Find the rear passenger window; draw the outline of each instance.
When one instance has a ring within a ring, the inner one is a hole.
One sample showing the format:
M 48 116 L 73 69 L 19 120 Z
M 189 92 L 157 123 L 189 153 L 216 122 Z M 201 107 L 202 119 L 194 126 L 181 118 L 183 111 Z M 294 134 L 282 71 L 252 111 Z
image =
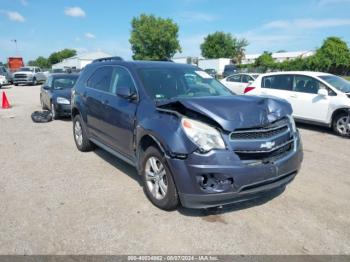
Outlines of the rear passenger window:
M 94 89 L 106 92 L 111 92 L 111 82 L 113 70 L 113 67 L 109 66 L 105 66 L 98 69 L 94 72 L 87 82 L 87 86 Z
M 275 75 L 271 76 L 267 76 L 262 78 L 262 83 L 261 87 L 263 88 L 276 89 L 281 90 L 292 91 L 293 89 L 293 76 L 291 75 Z
M 132 78 L 129 72 L 125 69 L 121 67 L 114 67 L 113 69 L 112 78 L 111 89 L 111 93 L 116 94 L 117 89 L 121 87 L 129 87 L 131 90 L 136 91 L 136 89 Z
M 241 76 L 239 75 L 235 75 L 230 77 L 227 79 L 227 81 L 232 82 L 241 82 Z
M 242 75 L 242 83 L 249 83 L 247 82 L 251 81 L 250 76 L 246 75 Z

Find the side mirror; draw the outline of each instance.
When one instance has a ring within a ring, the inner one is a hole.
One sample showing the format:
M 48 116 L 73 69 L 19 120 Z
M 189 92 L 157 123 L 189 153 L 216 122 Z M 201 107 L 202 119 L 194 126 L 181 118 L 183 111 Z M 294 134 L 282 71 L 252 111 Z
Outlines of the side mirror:
M 137 98 L 137 94 L 136 96 L 135 90 L 134 92 L 130 87 L 124 86 L 122 86 L 117 88 L 117 95 L 120 97 L 127 99 L 133 100 Z
M 248 85 L 250 85 L 254 82 L 251 80 L 249 82 L 248 80 Z
M 328 96 L 328 91 L 325 89 L 319 89 L 318 91 L 318 95 L 324 97 Z
M 49 86 L 45 86 L 45 85 L 41 87 L 45 90 L 49 90 L 51 88 Z

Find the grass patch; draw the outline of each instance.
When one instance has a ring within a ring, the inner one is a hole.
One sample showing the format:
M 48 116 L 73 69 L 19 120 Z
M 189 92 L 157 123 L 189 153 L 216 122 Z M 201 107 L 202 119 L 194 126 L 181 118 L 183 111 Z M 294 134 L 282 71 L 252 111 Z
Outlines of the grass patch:
M 350 76 L 344 76 L 343 78 L 349 81 L 350 81 Z

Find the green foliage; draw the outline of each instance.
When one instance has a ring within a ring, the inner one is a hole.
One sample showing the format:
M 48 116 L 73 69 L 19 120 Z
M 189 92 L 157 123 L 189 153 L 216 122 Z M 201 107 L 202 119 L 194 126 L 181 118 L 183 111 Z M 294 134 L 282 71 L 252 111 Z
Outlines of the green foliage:
M 324 71 L 336 74 L 343 74 L 349 71 L 350 63 L 350 51 L 346 43 L 337 37 L 329 37 L 324 41 L 322 46 L 318 49 L 314 58 L 314 63 L 318 64 L 318 68 Z
M 294 71 L 318 71 L 327 72 L 339 75 L 346 75 L 350 73 L 350 52 L 349 48 L 346 43 L 337 37 L 330 37 L 325 39 L 322 46 L 316 51 L 315 55 L 305 58 L 298 58 L 290 60 L 285 61 L 280 63 L 274 62 L 272 58 L 270 53 L 265 52 L 258 58 L 253 66 L 258 67 L 264 72 L 271 70 Z M 253 68 L 248 66 L 246 67 L 240 67 L 245 68 L 251 69 Z
M 165 19 L 151 15 L 140 14 L 140 17 L 134 17 L 131 23 L 132 27 L 131 36 L 129 40 L 133 53 L 133 59 L 138 60 L 167 60 L 172 58 L 176 52 L 181 52 L 181 49 L 178 37 L 179 26 L 170 19 Z
M 273 57 L 272 59 L 272 54 L 266 51 L 264 51 L 262 55 L 257 58 L 255 62 L 255 66 L 258 67 L 266 68 L 266 69 L 274 67 L 274 63 L 275 64 Z
M 234 59 L 236 63 L 240 63 L 244 57 L 245 47 L 248 46 L 248 41 L 245 39 L 237 39 L 229 33 L 220 32 L 216 32 L 208 35 L 204 38 L 204 42 L 200 45 L 202 56 L 207 59 L 224 58 L 230 58 Z
M 32 61 L 34 60 L 28 62 L 28 65 L 31 66 L 38 66 L 38 67 L 47 69 L 51 67 L 51 65 L 48 59 L 41 56 L 39 56 L 36 60 Z
M 76 55 L 76 50 L 72 49 L 63 49 L 63 50 L 56 52 L 52 53 L 49 57 L 48 60 L 51 65 L 54 64 L 58 63 L 67 58 L 68 58 L 72 57 Z
M 30 66 L 37 66 L 41 68 L 48 69 L 50 68 L 52 64 L 58 63 L 62 61 L 62 60 L 76 55 L 76 50 L 72 49 L 65 49 L 60 51 L 52 53 L 48 58 L 46 58 L 42 56 L 40 56 L 34 60 L 29 61 L 28 64 Z

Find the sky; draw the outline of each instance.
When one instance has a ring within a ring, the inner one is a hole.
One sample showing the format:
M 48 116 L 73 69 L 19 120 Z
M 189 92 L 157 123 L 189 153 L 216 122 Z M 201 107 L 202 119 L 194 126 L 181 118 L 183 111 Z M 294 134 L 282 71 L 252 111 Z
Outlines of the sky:
M 183 51 L 175 57 L 188 56 L 200 56 L 200 45 L 207 34 L 217 31 L 223 31 L 229 33 L 238 38 L 247 38 L 249 45 L 246 50 L 246 54 L 253 54 L 260 53 L 266 50 L 272 52 L 281 50 L 292 51 L 300 51 L 313 50 L 320 46 L 325 38 L 329 36 L 338 36 L 350 44 L 350 0 L 265 0 L 261 1 L 253 0 L 126 0 L 0 0 L 0 61 L 6 62 L 7 57 L 18 55 L 24 57 L 25 61 L 41 56 L 47 57 L 50 53 L 66 48 L 74 48 L 80 53 L 99 50 L 114 55 L 118 55 L 130 60 L 132 54 L 129 42 L 132 18 L 143 13 L 156 15 L 165 18 L 170 18 L 179 25 L 179 39 Z M 17 50 L 15 43 L 13 39 L 17 39 Z

